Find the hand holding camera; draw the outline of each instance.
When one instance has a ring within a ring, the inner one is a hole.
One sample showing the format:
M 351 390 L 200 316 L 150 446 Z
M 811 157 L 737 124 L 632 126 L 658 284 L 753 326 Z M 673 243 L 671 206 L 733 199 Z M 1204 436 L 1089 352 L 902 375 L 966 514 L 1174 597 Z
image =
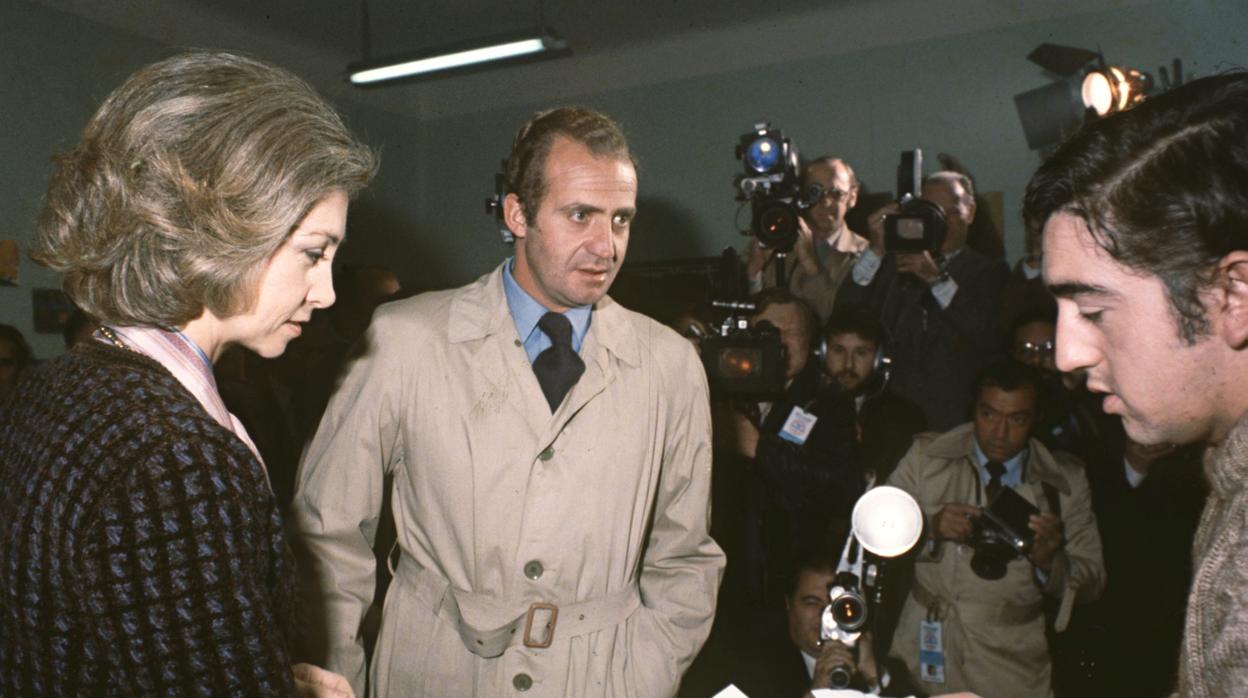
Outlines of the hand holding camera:
M 982 510 L 974 505 L 950 502 L 943 505 L 941 509 L 937 514 L 934 522 L 935 538 L 939 540 L 951 540 L 959 542 L 968 542 L 973 532 L 973 520 L 977 518 L 982 514 Z
M 853 652 L 850 646 L 835 640 L 823 640 L 820 649 L 820 655 L 816 660 L 812 676 L 811 688 L 843 688 L 849 685 L 848 667 L 852 667 L 855 663 Z
M 886 235 L 885 226 L 885 221 L 888 217 L 898 214 L 901 210 L 900 204 L 893 202 L 880 208 L 868 216 L 868 236 L 870 249 L 878 256 L 882 257 L 886 254 L 885 239 Z
M 934 259 L 930 251 L 925 250 L 921 252 L 903 253 L 897 253 L 896 260 L 898 272 L 911 274 L 930 286 L 934 285 L 939 280 L 941 273 L 941 269 Z
M 1034 565 L 1047 574 L 1050 570 L 1051 563 L 1057 551 L 1061 546 L 1064 534 L 1061 522 L 1051 511 L 1031 516 L 1029 520 L 1029 528 L 1035 535 L 1030 558 Z

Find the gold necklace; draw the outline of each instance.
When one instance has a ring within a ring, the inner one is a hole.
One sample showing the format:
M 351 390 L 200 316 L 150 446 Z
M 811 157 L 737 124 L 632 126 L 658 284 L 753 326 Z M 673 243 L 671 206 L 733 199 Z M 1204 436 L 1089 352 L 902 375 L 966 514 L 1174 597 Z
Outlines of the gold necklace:
M 143 353 L 127 344 L 117 336 L 111 328 L 101 325 L 98 329 L 99 334 L 107 340 L 114 346 L 118 348 L 128 350 L 139 355 Z

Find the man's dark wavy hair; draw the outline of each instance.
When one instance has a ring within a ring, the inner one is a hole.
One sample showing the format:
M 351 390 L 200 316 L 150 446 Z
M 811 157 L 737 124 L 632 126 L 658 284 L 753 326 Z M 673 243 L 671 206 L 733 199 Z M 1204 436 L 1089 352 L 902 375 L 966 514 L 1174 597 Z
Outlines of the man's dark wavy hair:
M 1209 330 L 1200 294 L 1213 280 L 1219 260 L 1232 251 L 1248 249 L 1248 72 L 1238 71 L 1199 79 L 1151 99 L 1133 109 L 1090 124 L 1065 143 L 1033 176 L 1025 196 L 1024 218 L 1029 228 L 1041 229 L 1050 216 L 1064 212 L 1084 220 L 1096 243 L 1125 267 L 1158 276 L 1164 284 L 1184 339 L 1191 344 Z

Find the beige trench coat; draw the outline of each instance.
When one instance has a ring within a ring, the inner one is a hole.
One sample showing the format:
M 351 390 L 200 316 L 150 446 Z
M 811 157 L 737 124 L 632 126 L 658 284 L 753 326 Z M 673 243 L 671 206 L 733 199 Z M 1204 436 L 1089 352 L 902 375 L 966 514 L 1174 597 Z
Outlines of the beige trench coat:
M 1045 636 L 1042 593 L 1063 600 L 1055 625 L 1063 630 L 1073 603 L 1095 600 L 1104 590 L 1105 574 L 1101 544 L 1091 504 L 1088 484 L 1082 465 L 1067 456 L 1059 458 L 1033 438 L 1018 493 L 1042 511 L 1050 510 L 1041 482 L 1050 482 L 1058 492 L 1066 545 L 1056 553 L 1045 588 L 1040 588 L 1030 561 L 1019 558 L 1009 563 L 1005 578 L 993 581 L 981 579 L 970 569 L 972 547 L 950 541 L 922 542 L 915 569 L 915 586 L 939 600 L 932 616 L 942 621 L 945 683 L 921 682 L 918 654 L 920 622 L 929 617 L 931 601 L 921 602 L 922 591 L 908 596 L 896 630 L 891 654 L 904 661 L 917 682 L 929 693 L 972 691 L 986 698 L 1050 696 L 1051 666 Z M 887 482 L 912 494 L 923 509 L 927 533 L 945 502 L 976 504 L 981 481 L 974 463 L 973 425 L 968 423 L 943 434 L 921 434 Z
M 605 298 L 597 304 L 581 351 L 586 372 L 552 416 L 516 332 L 506 303 L 500 267 L 469 286 L 385 305 L 378 310 L 363 346 L 334 396 L 299 471 L 293 514 L 305 560 L 304 574 L 315 579 L 307 615 L 323 624 L 326 667 L 344 673 L 363 696 L 365 666 L 358 628 L 374 592 L 373 538 L 381 507 L 383 474 L 394 474 L 393 507 L 402 561 L 386 596 L 381 630 L 370 672 L 370 694 L 386 696 L 496 696 L 526 689 L 525 696 L 670 696 L 709 633 L 725 556 L 708 534 L 711 465 L 710 422 L 705 374 L 691 346 L 672 331 Z

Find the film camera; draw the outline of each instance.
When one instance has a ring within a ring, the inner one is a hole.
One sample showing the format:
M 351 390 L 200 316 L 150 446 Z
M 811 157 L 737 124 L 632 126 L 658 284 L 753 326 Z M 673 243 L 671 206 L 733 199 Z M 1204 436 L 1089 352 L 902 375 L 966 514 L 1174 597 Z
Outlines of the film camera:
M 970 564 L 973 571 L 981 578 L 987 580 L 998 580 L 1006 574 L 1008 563 L 1014 559 L 1029 555 L 1034 541 L 1034 533 L 1028 526 L 1030 516 L 1039 513 L 1038 509 L 1010 487 L 1002 487 L 981 516 L 973 520 L 973 529 L 970 543 L 974 551 Z
M 761 245 L 783 253 L 791 251 L 797 239 L 799 217 L 823 196 L 823 189 L 818 185 L 812 185 L 804 190 L 801 185 L 799 156 L 796 148 L 781 130 L 765 122 L 754 125 L 754 129 L 741 137 L 736 149 L 736 157 L 743 162 L 745 172 L 736 179 L 739 201 L 749 201 L 751 208 L 751 233 Z
M 832 586 L 829 591 L 829 604 L 824 610 L 821 622 L 820 636 L 822 641 L 834 640 L 851 647 L 855 646 L 867 624 L 869 613 L 866 591 L 873 593 L 869 602 L 879 609 L 884 597 L 885 562 L 908 552 L 918 540 L 923 526 L 923 514 L 917 502 L 903 490 L 889 486 L 878 486 L 870 489 L 856 502 L 851 515 L 852 531 L 845 544 Z M 842 665 L 832 669 L 830 678 L 833 688 L 848 688 L 853 675 L 853 667 Z
M 750 328 L 747 317 L 757 311 L 753 303 L 722 301 L 712 301 L 712 307 L 729 312 L 722 323 L 714 329 L 714 334 L 702 340 L 701 355 L 712 393 L 719 397 L 763 398 L 776 396 L 783 391 L 785 380 L 786 352 L 778 330 L 769 322 L 763 321 Z
M 900 212 L 884 217 L 886 251 L 904 253 L 938 252 L 945 241 L 946 221 L 942 209 L 934 203 L 919 198 L 922 179 L 922 150 L 916 149 L 902 152 L 897 174 L 897 186 Z
M 821 640 L 835 640 L 850 647 L 855 645 L 867 621 L 868 609 L 867 601 L 861 591 L 861 586 L 858 576 L 850 572 L 839 572 L 829 592 L 829 605 L 825 608 L 821 623 Z M 840 665 L 833 668 L 830 675 L 830 683 L 833 688 L 849 688 L 853 674 L 852 666 Z

